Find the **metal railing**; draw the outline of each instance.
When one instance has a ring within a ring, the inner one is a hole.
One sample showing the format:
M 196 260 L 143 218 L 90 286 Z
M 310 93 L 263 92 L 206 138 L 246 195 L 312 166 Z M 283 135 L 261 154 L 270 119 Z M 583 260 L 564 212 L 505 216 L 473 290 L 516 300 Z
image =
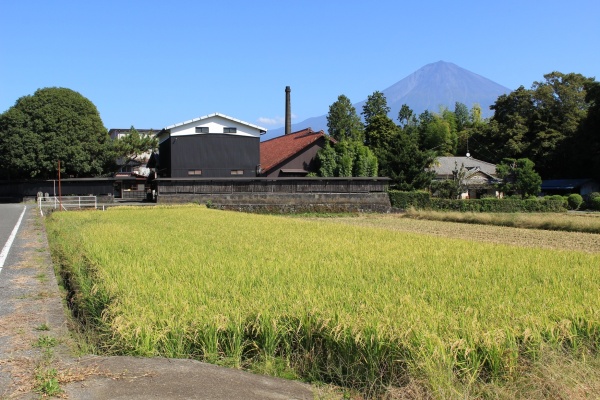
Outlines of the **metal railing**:
M 38 196 L 38 204 L 41 214 L 44 207 L 56 210 L 60 209 L 66 211 L 74 209 L 91 208 L 97 209 L 97 196 L 65 196 L 60 199 L 54 196 Z

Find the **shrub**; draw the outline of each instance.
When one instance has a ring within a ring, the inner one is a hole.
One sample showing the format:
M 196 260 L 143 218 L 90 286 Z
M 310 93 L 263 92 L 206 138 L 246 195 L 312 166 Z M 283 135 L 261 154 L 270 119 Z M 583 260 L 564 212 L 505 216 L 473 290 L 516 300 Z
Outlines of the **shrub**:
M 583 200 L 582 196 L 576 193 L 574 193 L 569 195 L 567 199 L 568 203 L 570 209 L 575 210 L 579 209 L 583 202 Z
M 427 209 L 439 211 L 478 212 L 561 212 L 566 209 L 566 204 L 561 196 L 555 199 L 549 199 L 545 198 L 540 200 L 536 198 L 527 199 L 515 198 L 500 199 L 496 198 L 488 198 L 464 200 L 459 200 L 436 198 L 430 198 L 429 192 L 413 192 L 389 191 L 391 206 L 402 209 L 407 209 L 412 207 L 416 209 Z
M 407 209 L 412 207 L 416 209 L 420 209 L 429 208 L 431 199 L 429 193 L 424 191 L 405 192 L 405 191 L 390 190 L 388 193 L 392 207 L 403 209 Z
M 600 193 L 598 192 L 591 192 L 587 197 L 586 204 L 588 209 L 599 211 L 600 211 Z

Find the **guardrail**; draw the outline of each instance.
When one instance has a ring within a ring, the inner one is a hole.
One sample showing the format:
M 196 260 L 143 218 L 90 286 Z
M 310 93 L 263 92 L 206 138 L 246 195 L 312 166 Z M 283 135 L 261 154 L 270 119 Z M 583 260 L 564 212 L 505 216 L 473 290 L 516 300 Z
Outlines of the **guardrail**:
M 43 216 L 43 207 L 50 208 L 55 210 L 60 209 L 66 211 L 74 209 L 91 208 L 97 209 L 97 196 L 68 196 L 60 198 L 53 196 L 38 196 L 38 206 Z

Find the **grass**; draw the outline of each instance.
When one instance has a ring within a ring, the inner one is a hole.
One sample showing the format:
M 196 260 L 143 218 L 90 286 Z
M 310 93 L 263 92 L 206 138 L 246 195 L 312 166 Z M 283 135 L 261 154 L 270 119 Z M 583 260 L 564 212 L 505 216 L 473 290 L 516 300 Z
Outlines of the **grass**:
M 600 234 L 600 213 L 587 213 L 583 214 L 563 213 L 480 213 L 446 212 L 420 210 L 409 209 L 405 215 L 410 218 L 463 223 L 492 225 L 530 229 L 537 229 Z
M 401 390 L 418 381 L 428 395 L 439 398 L 460 398 L 492 392 L 496 394 L 530 370 L 526 365 L 538 363 L 547 350 L 565 352 L 578 360 L 595 355 L 600 348 L 600 254 L 498 245 L 401 232 L 383 227 L 349 225 L 331 218 L 326 221 L 243 214 L 189 206 L 145 209 L 111 209 L 105 212 L 55 213 L 46 221 L 53 253 L 69 292 L 74 311 L 87 327 L 94 327 L 98 348 L 106 353 L 150 356 L 187 357 L 317 382 L 328 382 L 359 390 L 365 396 L 378 396 L 384 391 Z

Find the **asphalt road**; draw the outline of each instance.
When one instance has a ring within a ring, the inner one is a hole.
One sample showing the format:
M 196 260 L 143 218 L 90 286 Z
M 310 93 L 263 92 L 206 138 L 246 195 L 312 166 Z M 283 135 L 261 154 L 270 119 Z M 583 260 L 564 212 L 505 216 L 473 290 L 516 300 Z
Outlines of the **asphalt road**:
M 15 226 L 18 221 L 21 214 L 26 206 L 19 204 L 0 204 L 0 252 L 8 250 L 5 245 Z M 12 253 L 9 251 L 4 262 L 5 266 L 11 263 L 14 263 L 15 257 L 14 250 Z M 0 259 L 0 268 L 2 268 L 2 259 Z
M 74 356 L 75 345 L 67 328 L 68 324 L 63 305 L 63 297 L 57 285 L 44 227 L 35 205 L 29 205 L 0 275 L 0 399 L 39 399 L 41 394 L 35 390 L 40 383 L 40 372 L 55 371 L 60 382 L 63 397 L 74 399 L 210 399 L 251 400 L 274 399 L 320 399 L 320 389 L 303 383 L 253 374 L 239 370 L 224 368 L 192 360 L 156 358 L 81 356 Z M 4 247 L 25 206 L 21 204 L 0 204 L 0 245 Z M 54 338 L 56 344 L 48 350 L 38 346 L 42 338 L 47 343 L 47 337 Z

